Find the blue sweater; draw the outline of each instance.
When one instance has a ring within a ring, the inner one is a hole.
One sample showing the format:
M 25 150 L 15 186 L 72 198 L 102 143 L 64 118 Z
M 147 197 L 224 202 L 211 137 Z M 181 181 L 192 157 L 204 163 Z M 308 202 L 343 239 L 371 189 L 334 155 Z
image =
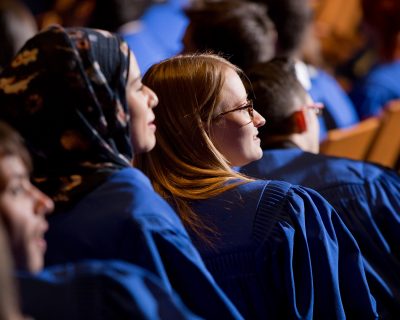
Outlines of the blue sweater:
M 194 242 L 215 279 L 235 304 L 246 319 L 343 319 L 347 318 L 362 319 L 376 319 L 375 302 L 370 293 L 359 249 L 354 239 L 332 207 L 317 192 L 283 182 L 260 180 L 241 185 L 214 198 L 193 203 L 193 209 L 209 226 L 214 227 L 216 234 L 212 237 L 213 245 L 209 246 L 192 234 Z
M 322 118 L 320 118 L 320 140 L 324 139 L 328 130 L 339 128 L 345 128 L 357 124 L 360 120 L 354 105 L 344 90 L 339 85 L 334 78 L 322 70 L 320 69 L 314 69 L 310 74 L 311 87 L 308 92 L 314 101 L 323 103 L 325 107 Z
M 375 65 L 369 73 L 355 84 L 350 94 L 353 101 L 361 118 L 365 118 L 379 114 L 384 105 L 391 100 L 400 98 L 400 59 L 391 63 L 384 63 Z
M 56 212 L 49 217 L 49 230 L 47 234 L 48 248 L 46 255 L 46 265 L 63 264 L 67 262 L 75 262 L 85 259 L 115 259 L 130 262 L 151 272 L 160 278 L 160 282 L 168 292 L 176 291 L 186 306 L 194 313 L 205 318 L 242 318 L 232 304 L 218 287 L 206 268 L 176 213 L 163 199 L 156 194 L 146 176 L 137 169 L 128 168 L 115 173 L 104 183 L 87 195 L 67 211 Z
M 366 260 L 365 265 L 371 290 L 378 303 L 378 311 L 385 319 L 400 313 L 400 177 L 393 171 L 373 164 L 346 159 L 308 153 L 296 148 L 265 150 L 263 158 L 242 168 L 242 172 L 255 177 L 266 179 L 281 179 L 296 184 L 300 184 L 315 189 L 334 206 L 338 213 L 357 241 Z
M 107 319 L 111 320 L 118 319 L 200 319 L 188 311 L 177 296 L 166 291 L 160 283 L 158 278 L 140 267 L 119 261 L 87 261 L 76 264 L 68 264 L 61 266 L 50 267 L 37 275 L 30 275 L 21 273 L 17 275 L 22 310 L 24 314 L 40 320 Z

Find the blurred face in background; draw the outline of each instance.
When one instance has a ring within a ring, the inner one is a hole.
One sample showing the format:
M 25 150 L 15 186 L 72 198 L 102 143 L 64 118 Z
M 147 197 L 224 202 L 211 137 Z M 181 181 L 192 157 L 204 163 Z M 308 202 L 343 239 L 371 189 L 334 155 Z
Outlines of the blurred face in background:
M 31 184 L 27 168 L 21 158 L 15 155 L 0 156 L 0 179 L 1 183 L 0 200 L 0 213 L 8 232 L 12 251 L 17 269 L 32 272 L 38 272 L 43 268 L 44 254 L 46 250 L 46 243 L 44 235 L 48 227 L 45 217 L 46 214 L 52 211 L 54 206 L 52 200 Z

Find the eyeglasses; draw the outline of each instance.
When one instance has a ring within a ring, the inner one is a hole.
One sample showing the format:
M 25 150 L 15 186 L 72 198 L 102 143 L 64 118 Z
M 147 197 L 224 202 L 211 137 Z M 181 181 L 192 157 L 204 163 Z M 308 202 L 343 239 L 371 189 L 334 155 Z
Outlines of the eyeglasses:
M 248 99 L 244 104 L 238 107 L 228 111 L 223 112 L 214 117 L 213 120 L 219 117 L 227 114 L 233 112 L 243 110 L 247 110 L 251 120 L 255 119 L 254 118 L 254 112 L 253 101 L 250 99 Z
M 317 116 L 321 116 L 323 112 L 324 106 L 324 104 L 319 102 L 315 102 L 310 104 L 302 106 L 301 105 L 301 109 L 306 108 L 312 110 L 315 114 Z

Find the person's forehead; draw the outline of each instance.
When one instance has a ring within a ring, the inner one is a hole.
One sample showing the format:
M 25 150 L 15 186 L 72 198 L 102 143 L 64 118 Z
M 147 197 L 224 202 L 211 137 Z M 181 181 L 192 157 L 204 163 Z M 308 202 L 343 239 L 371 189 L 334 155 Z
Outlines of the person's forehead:
M 141 75 L 141 73 L 135 56 L 131 51 L 130 54 L 130 60 L 129 73 L 130 77 L 137 78 Z
M 246 90 L 245 88 L 242 80 L 236 71 L 231 68 L 226 68 L 224 72 L 224 82 L 223 86 L 224 90 L 227 95 L 235 97 L 238 96 L 241 98 L 246 98 L 247 96 Z
M 220 101 L 219 105 L 216 110 L 216 112 L 223 112 L 233 108 L 244 102 L 247 98 L 247 93 L 243 83 L 241 79 L 235 70 L 227 66 L 224 71 L 224 77 L 223 81 L 224 81 L 220 94 Z
M 28 169 L 23 161 L 20 156 L 14 155 L 3 155 L 5 156 L 0 156 L 0 173 L 1 177 L 9 179 L 15 177 L 22 176 L 26 176 L 28 172 Z
M 227 84 L 231 86 L 236 86 L 244 89 L 245 90 L 243 82 L 238 73 L 233 69 L 229 67 L 225 67 L 223 73 L 224 71 L 224 84 Z

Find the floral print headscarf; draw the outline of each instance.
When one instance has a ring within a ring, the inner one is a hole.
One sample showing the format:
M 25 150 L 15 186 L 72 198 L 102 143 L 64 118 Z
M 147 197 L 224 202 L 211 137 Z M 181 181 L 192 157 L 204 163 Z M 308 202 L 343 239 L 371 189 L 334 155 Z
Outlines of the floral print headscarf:
M 95 187 L 110 174 L 117 170 L 131 165 L 133 153 L 130 137 L 129 113 L 126 98 L 126 86 L 130 54 L 126 43 L 120 40 L 117 36 L 105 31 L 85 28 L 75 28 L 65 29 L 59 26 L 53 26 L 39 33 L 28 41 L 11 62 L 0 74 L 0 117 L 10 123 L 22 134 L 33 157 L 35 169 L 33 175 L 39 186 L 56 201 L 70 202 L 74 196 L 81 196 Z

